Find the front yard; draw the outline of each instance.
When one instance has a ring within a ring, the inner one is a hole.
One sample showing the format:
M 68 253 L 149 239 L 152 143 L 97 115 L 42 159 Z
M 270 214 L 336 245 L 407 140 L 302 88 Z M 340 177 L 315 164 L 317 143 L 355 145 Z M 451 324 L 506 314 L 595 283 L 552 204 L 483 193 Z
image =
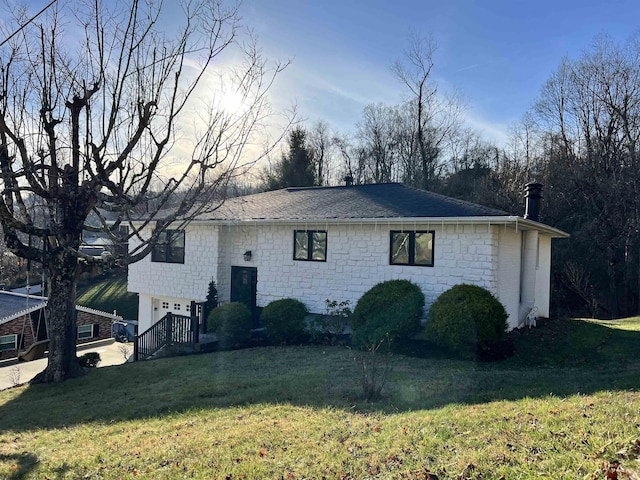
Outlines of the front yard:
M 640 319 L 613 322 L 555 320 L 536 330 L 521 332 L 516 339 L 517 355 L 503 362 L 483 363 L 446 359 L 442 355 L 420 358 L 397 355 L 392 358 L 392 370 L 381 401 L 367 404 L 361 396 L 360 371 L 351 351 L 343 347 L 268 347 L 159 360 L 106 368 L 58 386 L 23 387 L 0 392 L 0 479 L 106 478 L 298 479 L 429 478 L 429 471 L 442 479 L 576 479 L 601 479 L 611 460 L 620 461 L 619 477 L 640 470 L 640 359 L 637 354 L 640 337 Z

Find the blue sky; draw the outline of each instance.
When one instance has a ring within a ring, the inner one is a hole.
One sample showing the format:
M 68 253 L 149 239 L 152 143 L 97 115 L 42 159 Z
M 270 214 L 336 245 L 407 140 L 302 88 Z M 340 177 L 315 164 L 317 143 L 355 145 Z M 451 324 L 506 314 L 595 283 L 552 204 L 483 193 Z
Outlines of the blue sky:
M 401 56 L 408 43 L 408 33 L 414 31 L 432 35 L 438 43 L 433 74 L 441 90 L 459 90 L 468 102 L 467 116 L 471 125 L 480 129 L 487 138 L 502 142 L 511 124 L 519 119 L 533 104 L 542 86 L 564 57 L 576 58 L 589 47 L 597 35 L 606 33 L 621 42 L 640 29 L 640 3 L 636 0 L 582 1 L 454 0 L 437 2 L 412 0 L 341 0 L 306 1 L 300 0 L 245 0 L 242 7 L 244 23 L 256 32 L 266 56 L 283 59 L 292 58 L 294 62 L 282 75 L 274 92 L 279 102 L 296 99 L 302 117 L 310 121 L 325 120 L 335 129 L 345 132 L 353 129 L 365 104 L 378 102 L 395 103 L 402 99 L 403 87 L 390 72 L 389 66 Z
M 297 102 L 300 117 L 310 123 L 322 119 L 341 133 L 352 133 L 366 104 L 381 102 L 392 104 L 400 102 L 405 92 L 402 85 L 389 70 L 408 45 L 409 32 L 432 35 L 438 44 L 433 75 L 441 91 L 458 91 L 466 98 L 468 124 L 480 130 L 487 139 L 504 144 L 510 125 L 519 120 L 534 103 L 544 83 L 558 67 L 563 57 L 576 58 L 589 47 L 597 35 L 605 33 L 621 43 L 640 30 L 640 0 L 542 0 L 532 1 L 510 0 L 368 0 L 243 0 L 241 10 L 244 25 L 253 29 L 266 57 L 281 60 L 292 59 L 292 63 L 276 82 L 272 97 L 277 107 L 283 108 Z M 50 0 L 27 0 L 29 11 L 34 14 Z M 169 18 L 177 9 L 177 0 L 164 0 Z

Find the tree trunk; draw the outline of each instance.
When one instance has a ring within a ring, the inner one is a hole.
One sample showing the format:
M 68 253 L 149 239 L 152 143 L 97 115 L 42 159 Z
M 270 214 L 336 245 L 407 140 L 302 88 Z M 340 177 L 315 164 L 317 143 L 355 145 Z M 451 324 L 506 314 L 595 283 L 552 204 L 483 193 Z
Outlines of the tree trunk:
M 44 371 L 39 374 L 33 379 L 31 383 L 42 383 L 61 382 L 68 378 L 78 376 L 81 372 L 76 356 L 76 341 L 77 335 L 75 302 L 76 298 L 76 279 L 77 259 L 71 255 L 62 253 L 53 257 L 47 266 L 49 293 L 46 314 L 49 343 L 48 365 Z
M 610 294 L 610 303 L 612 318 L 619 318 L 619 313 L 618 292 L 616 276 L 615 259 L 611 258 L 608 263 L 609 288 Z

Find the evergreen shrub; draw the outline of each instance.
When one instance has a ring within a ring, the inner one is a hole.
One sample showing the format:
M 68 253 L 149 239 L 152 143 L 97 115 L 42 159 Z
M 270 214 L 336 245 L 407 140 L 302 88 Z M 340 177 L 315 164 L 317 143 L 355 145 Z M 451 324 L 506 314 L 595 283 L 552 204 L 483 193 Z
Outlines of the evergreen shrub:
M 219 306 L 211 311 L 208 317 L 208 328 L 215 333 L 222 348 L 231 348 L 240 346 L 249 341 L 253 322 L 251 311 L 245 304 L 238 302 L 231 302 Z
M 76 358 L 78 362 L 81 367 L 89 368 L 93 368 L 97 367 L 101 360 L 100 354 L 97 352 L 88 352 Z
M 303 340 L 306 334 L 305 321 L 305 317 L 307 314 L 307 308 L 303 303 L 295 299 L 288 298 L 273 301 L 266 306 L 262 311 L 260 318 L 262 323 L 266 328 L 266 336 L 269 341 L 276 344 L 294 344 Z
M 453 287 L 439 296 L 431 307 L 426 328 L 427 337 L 433 342 L 466 357 L 478 355 L 486 357 L 487 352 L 498 345 L 506 336 L 508 316 L 504 307 L 489 291 L 479 286 L 465 284 L 461 284 Z
M 420 331 L 425 300 L 424 295 L 417 285 L 407 280 L 391 280 L 377 284 L 369 290 L 359 299 L 354 310 L 351 323 L 352 329 L 352 342 L 359 347 L 366 347 L 380 342 L 386 338 L 390 340 L 408 338 Z

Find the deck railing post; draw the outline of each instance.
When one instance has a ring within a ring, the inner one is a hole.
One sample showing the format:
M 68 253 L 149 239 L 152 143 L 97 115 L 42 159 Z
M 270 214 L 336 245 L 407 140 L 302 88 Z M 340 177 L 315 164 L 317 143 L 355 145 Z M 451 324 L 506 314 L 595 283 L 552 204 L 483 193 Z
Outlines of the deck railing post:
M 140 337 L 137 336 L 137 334 L 134 338 L 134 348 L 133 357 L 135 362 L 136 362 L 140 359 L 138 358 L 139 352 L 139 348 L 138 344 L 139 340 Z
M 199 343 L 199 329 L 200 331 L 198 312 L 198 304 L 194 301 L 190 301 L 190 320 L 189 324 L 190 334 L 189 336 L 191 343 L 195 344 Z
M 193 338 L 193 343 L 195 344 L 199 343 L 199 335 L 200 331 L 199 326 L 199 320 L 198 316 L 192 316 L 191 319 L 191 327 Z
M 173 328 L 173 315 L 170 311 L 166 316 L 166 324 L 165 322 L 166 328 L 165 326 L 166 331 L 165 344 L 166 345 L 168 346 L 172 344 Z

